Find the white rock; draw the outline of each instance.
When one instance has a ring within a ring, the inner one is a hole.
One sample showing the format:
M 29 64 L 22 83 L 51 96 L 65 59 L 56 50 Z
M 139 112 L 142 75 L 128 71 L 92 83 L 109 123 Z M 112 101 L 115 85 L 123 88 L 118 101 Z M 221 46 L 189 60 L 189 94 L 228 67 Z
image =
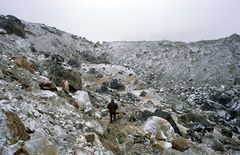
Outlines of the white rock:
M 104 152 L 104 155 L 113 155 L 115 154 L 110 151 L 111 150 L 106 150 L 108 151 Z
M 2 99 L 1 101 L 0 99 L 0 104 L 9 104 L 11 102 L 8 100 Z
M 86 113 L 87 113 L 91 111 L 93 107 L 88 94 L 86 91 L 78 91 L 74 93 L 72 97 L 74 98 L 76 102 L 80 109 L 78 110 L 83 110 L 85 114 Z
M 40 117 L 42 115 L 37 111 L 35 110 L 33 114 L 36 118 Z
M 74 127 L 73 126 L 68 124 L 69 125 L 65 125 L 64 128 L 65 129 L 69 131 L 73 131 L 74 129 Z
M 24 146 L 23 147 L 28 153 L 29 155 L 44 154 L 45 154 L 45 152 L 51 153 L 50 152 L 52 153 L 50 154 L 57 155 L 57 151 L 54 145 L 49 142 L 47 138 L 43 137 L 44 138 L 41 138 L 33 140 L 26 141 Z
M 11 92 L 6 92 L 5 91 L 4 96 L 7 96 L 8 99 L 11 100 L 15 97 L 15 96 L 16 95 Z
M 157 134 L 161 136 L 161 139 L 165 140 L 170 141 L 173 139 L 174 134 L 174 130 L 170 123 L 166 120 L 162 118 L 154 116 L 151 117 L 146 120 L 142 126 L 142 127 L 144 131 L 144 132 L 149 133 L 149 132 L 153 134 L 155 137 Z
M 57 95 L 57 94 L 51 91 L 47 90 L 46 90 L 44 91 L 43 91 L 39 94 L 40 98 L 47 99 L 54 97 L 58 96 Z
M 173 145 L 169 142 L 166 142 L 162 141 L 158 143 L 163 144 L 161 146 L 165 149 L 171 148 L 172 146 Z
M 0 86 L 2 86 L 6 85 L 7 82 L 3 81 L 5 80 L 0 80 Z
M 92 129 L 102 135 L 103 135 L 104 131 L 102 127 L 97 121 L 93 120 L 89 121 L 86 121 L 84 124 L 85 127 Z
M 7 148 L 3 148 L 2 152 L 1 150 L 1 155 L 13 155 L 14 153 L 11 149 Z
M 162 87 L 159 91 L 162 93 L 163 91 L 164 93 L 164 89 Z
M 31 118 L 29 118 L 25 121 L 24 125 L 25 123 L 25 127 L 26 127 L 32 131 L 35 131 L 36 127 L 37 129 L 37 124 L 35 120 Z
M 94 155 L 104 155 L 104 152 L 101 150 L 96 150 L 94 153 Z
M 73 122 L 71 120 L 67 120 L 67 122 L 68 124 L 73 126 Z
M 95 117 L 99 119 L 102 118 L 102 113 L 100 111 L 96 111 L 94 114 Z
M 164 150 L 166 150 L 172 147 L 172 144 L 170 142 L 162 141 L 156 141 L 152 144 L 159 147 Z
M 195 94 L 191 94 L 188 98 L 188 100 L 187 98 L 188 103 L 192 104 L 191 103 L 193 104 L 192 101 L 193 103 L 196 98 L 196 95 Z
M 37 139 L 45 137 L 46 133 L 45 132 L 42 128 L 37 128 L 33 134 L 31 134 L 30 139 L 31 140 Z
M 1 28 L 0 29 L 0 34 L 7 34 L 7 31 Z
M 22 141 L 15 144 L 11 145 L 10 145 L 6 147 L 2 147 L 2 149 L 0 151 L 1 155 L 13 155 L 17 150 L 21 149 L 21 145 Z
M 104 117 L 108 115 L 108 109 L 102 109 L 103 110 L 100 110 L 102 118 L 103 117 Z
M 67 133 L 58 125 L 56 125 L 52 128 L 54 128 L 55 134 L 56 136 L 61 138 L 64 139 L 67 135 Z

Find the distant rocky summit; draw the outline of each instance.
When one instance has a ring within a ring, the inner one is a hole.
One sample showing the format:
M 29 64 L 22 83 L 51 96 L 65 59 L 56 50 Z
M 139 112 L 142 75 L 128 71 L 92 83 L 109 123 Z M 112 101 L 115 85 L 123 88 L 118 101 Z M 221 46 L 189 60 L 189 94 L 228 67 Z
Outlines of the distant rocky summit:
M 95 43 L 84 38 L 41 24 L 27 22 L 10 15 L 6 16 L 0 15 L 0 155 L 34 155 L 38 154 L 45 155 L 98 155 L 102 154 L 106 155 L 159 154 L 168 155 L 191 154 L 196 155 L 203 154 L 208 155 L 229 154 L 240 155 L 240 36 L 236 34 L 218 40 L 202 41 L 189 43 L 165 41 L 111 42 Z M 117 119 L 111 125 L 107 106 L 112 98 L 118 104 Z

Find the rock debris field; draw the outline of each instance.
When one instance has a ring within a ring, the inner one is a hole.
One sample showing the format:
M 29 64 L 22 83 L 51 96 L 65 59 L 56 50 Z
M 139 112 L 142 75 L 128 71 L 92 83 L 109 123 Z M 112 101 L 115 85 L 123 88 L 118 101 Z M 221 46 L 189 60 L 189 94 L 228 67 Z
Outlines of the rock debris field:
M 6 16 L 0 15 L 0 155 L 7 155 L 155 155 L 220 155 L 230 154 L 236 155 L 240 154 L 240 36 L 236 34 L 217 40 L 201 41 L 189 43 L 165 41 L 111 42 L 95 43 L 86 39 L 43 24 L 27 22 L 10 15 Z M 112 99 L 118 104 L 117 117 L 116 121 L 111 124 L 107 105 Z

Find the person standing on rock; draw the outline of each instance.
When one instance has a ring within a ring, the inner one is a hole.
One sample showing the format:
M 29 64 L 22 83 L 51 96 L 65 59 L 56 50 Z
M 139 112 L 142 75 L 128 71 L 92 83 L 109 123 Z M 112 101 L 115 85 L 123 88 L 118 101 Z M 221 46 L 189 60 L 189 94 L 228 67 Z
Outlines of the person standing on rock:
M 112 122 L 116 120 L 116 114 L 117 114 L 116 110 L 118 109 L 118 105 L 114 102 L 114 99 L 111 99 L 111 101 L 107 106 L 108 109 L 110 114 L 110 123 L 114 123 Z

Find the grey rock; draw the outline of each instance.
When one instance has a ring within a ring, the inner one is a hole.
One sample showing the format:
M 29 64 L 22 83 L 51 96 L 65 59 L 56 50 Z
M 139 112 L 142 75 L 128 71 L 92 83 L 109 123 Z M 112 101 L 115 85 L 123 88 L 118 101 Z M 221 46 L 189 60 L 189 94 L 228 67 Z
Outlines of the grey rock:
M 104 82 L 100 85 L 102 86 L 98 89 L 98 92 L 103 93 L 108 93 L 109 91 L 108 86 L 109 88 L 109 83 L 108 82 Z
M 153 116 L 157 116 L 163 118 L 169 122 L 172 126 L 173 127 L 175 132 L 179 134 L 181 137 L 182 135 L 182 134 L 179 129 L 174 120 L 173 120 L 171 115 L 167 112 L 163 111 L 159 109 L 156 109 L 153 114 L 152 112 L 145 110 L 143 111 L 140 118 L 143 122 L 144 121 L 150 117 Z
M 32 89 L 36 89 L 36 88 L 38 89 L 39 87 L 37 83 L 33 78 L 33 76 L 29 71 L 22 69 L 18 68 L 18 69 L 7 68 L 3 70 L 2 70 L 4 75 L 8 76 L 17 81 L 21 84 L 23 88 L 31 90 Z
M 147 95 L 147 92 L 143 91 L 140 93 L 141 98 L 142 97 L 143 97 Z
M 221 132 L 223 135 L 231 138 L 233 135 L 232 131 L 224 128 L 220 130 L 222 131 Z
M 93 110 L 93 106 L 89 97 L 88 93 L 84 91 L 78 91 L 74 93 L 72 97 L 73 97 L 73 100 L 74 98 L 76 103 L 78 107 L 78 108 L 80 111 L 84 111 L 84 113 L 88 113 L 92 111 Z
M 120 80 L 116 79 L 112 79 L 110 82 L 110 86 L 109 87 L 113 89 L 120 90 L 125 90 L 125 86 L 122 84 Z
M 54 154 L 111 154 L 172 154 L 239 154 L 240 146 L 239 139 L 240 125 L 239 106 L 240 91 L 239 80 L 239 34 L 216 40 L 187 43 L 166 41 L 118 42 L 111 42 L 100 44 L 91 42 L 84 38 L 75 36 L 46 25 L 22 21 L 26 38 L 21 38 L 15 35 L 11 35 L 6 29 L 0 28 L 7 33 L 0 36 L 0 151 L 2 147 L 5 154 L 12 154 L 24 151 L 31 155 L 35 149 L 41 154 L 47 152 Z M 1 115 L 6 111 L 13 111 L 17 113 L 25 126 L 27 132 L 30 136 L 30 140 L 26 140 L 27 145 L 22 148 L 24 144 L 20 141 L 10 146 L 11 133 L 8 128 L 6 117 Z M 175 133 L 188 137 L 190 148 L 182 152 L 171 149 L 170 139 L 174 138 Z M 118 101 L 119 110 L 115 124 L 109 124 L 109 118 L 106 104 L 114 95 Z M 146 121 L 154 116 L 160 121 L 151 124 L 149 130 L 162 130 L 153 134 L 144 133 L 141 128 Z M 133 95 L 141 90 L 154 90 L 145 98 Z M 83 88 L 88 100 L 74 98 L 77 92 Z M 84 136 L 88 133 L 92 133 L 96 139 L 87 142 Z M 171 128 L 171 134 L 165 132 L 167 128 Z M 220 123 L 222 128 L 216 128 Z M 4 20 L 9 17 L 1 16 Z M 107 80 L 108 83 L 100 84 Z M 95 68 L 88 72 L 90 68 Z
M 214 93 L 210 95 L 210 100 L 216 101 L 217 102 L 225 106 L 227 104 L 230 102 L 231 102 L 231 98 L 228 94 L 220 92 L 214 92 Z
M 82 76 L 80 72 L 74 69 L 70 69 L 66 68 L 61 65 L 55 63 L 51 63 L 47 65 L 49 66 L 49 72 L 48 74 L 49 78 L 49 79 L 53 81 L 57 86 L 62 86 L 63 80 L 67 80 L 69 84 L 69 90 L 70 92 L 74 92 L 82 89 Z
M 94 120 L 90 120 L 92 121 L 88 121 L 84 123 L 84 127 L 86 127 L 86 130 L 90 130 L 95 131 L 95 133 L 102 135 L 104 134 L 104 130 L 100 124 L 96 121 Z
M 54 132 L 56 136 L 62 139 L 65 139 L 67 135 L 68 134 L 64 131 L 65 130 L 58 125 L 56 125 L 52 128 L 54 128 Z
M 64 62 L 64 58 L 61 56 L 57 54 L 53 54 L 51 57 L 51 61 L 53 61 L 57 63 L 63 63 Z
M 74 58 L 75 59 L 71 59 L 67 62 L 70 66 L 75 67 L 80 67 L 81 65 L 80 61 Z
M 23 150 L 29 154 L 29 155 L 42 154 L 46 154 L 46 153 L 50 155 L 57 155 L 58 153 L 56 147 L 52 144 L 45 138 L 43 136 L 43 138 L 32 140 L 27 141 L 23 147 Z
M 130 92 L 127 93 L 122 96 L 123 99 L 129 102 L 129 101 L 136 102 L 141 100 L 137 97 L 137 96 Z
M 90 74 L 95 74 L 95 75 L 99 72 L 95 69 L 97 68 L 90 68 L 88 72 Z

